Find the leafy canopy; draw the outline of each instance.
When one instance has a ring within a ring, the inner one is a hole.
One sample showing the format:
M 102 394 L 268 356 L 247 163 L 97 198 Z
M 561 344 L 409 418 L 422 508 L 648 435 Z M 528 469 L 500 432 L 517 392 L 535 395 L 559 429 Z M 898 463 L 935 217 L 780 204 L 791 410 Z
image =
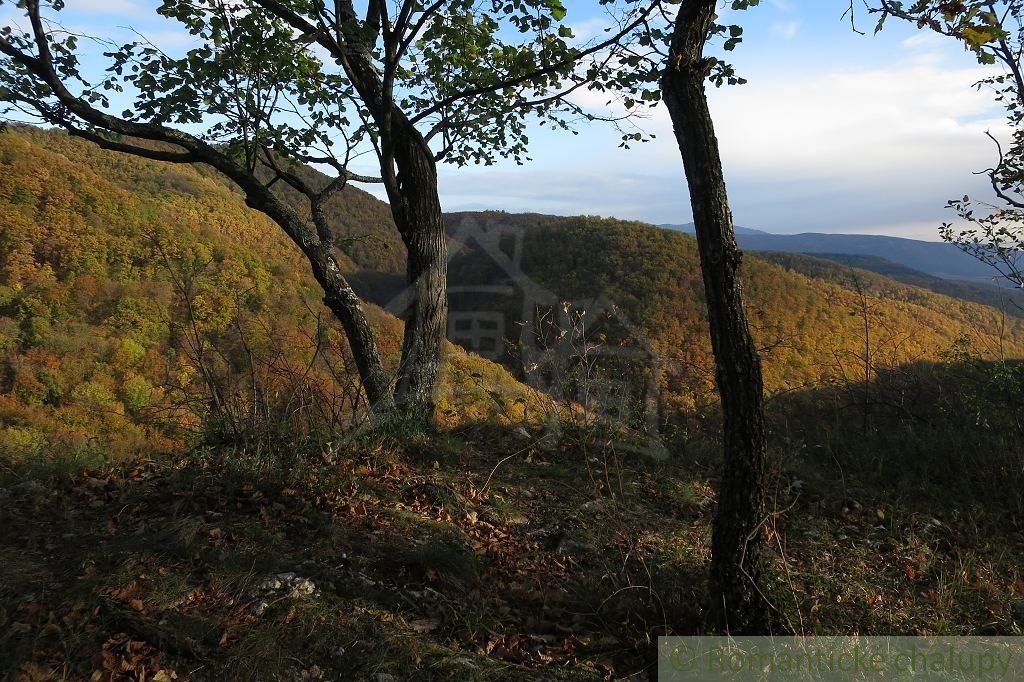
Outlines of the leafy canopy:
M 532 121 L 561 128 L 606 117 L 584 109 L 570 94 L 592 82 L 629 89 L 636 99 L 652 100 L 656 95 L 631 73 L 636 64 L 628 48 L 643 32 L 646 21 L 662 8 L 662 0 L 601 0 L 609 20 L 605 35 L 586 43 L 574 37 L 567 8 L 558 0 L 371 0 L 358 8 L 348 0 L 163 0 L 157 12 L 186 28 L 194 42 L 188 50 L 175 50 L 145 37 L 120 45 L 107 38 L 78 36 L 58 23 L 63 0 L 28 3 L 40 6 L 41 23 L 57 74 L 74 95 L 126 121 L 179 127 L 232 150 L 254 170 L 281 155 L 298 161 L 324 163 L 341 172 L 362 155 L 376 155 L 385 166 L 390 163 L 387 137 L 396 122 L 407 122 L 421 132 L 439 162 L 489 164 L 506 156 L 521 162 L 527 158 L 527 124 Z M 100 128 L 67 110 L 7 49 L 0 63 L 1 98 L 37 121 L 95 132 Z M 0 30 L 3 40 L 26 55 L 37 54 L 37 35 L 8 25 Z M 100 56 L 107 61 L 101 74 L 91 67 Z

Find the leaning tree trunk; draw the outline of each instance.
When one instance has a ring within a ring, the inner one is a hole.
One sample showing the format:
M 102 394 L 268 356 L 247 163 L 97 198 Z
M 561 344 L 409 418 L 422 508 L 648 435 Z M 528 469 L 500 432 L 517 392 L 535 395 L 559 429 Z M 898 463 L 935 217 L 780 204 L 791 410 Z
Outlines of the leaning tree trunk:
M 433 421 L 447 331 L 447 244 L 438 190 L 436 166 L 430 150 L 420 134 L 398 114 L 393 114 L 397 120 L 394 126 L 394 142 L 395 164 L 398 170 L 396 181 L 387 185 L 393 216 L 408 252 L 407 267 L 408 290 L 404 299 L 405 325 L 402 359 L 395 391 L 396 404 L 405 416 L 429 424 Z
M 345 277 L 332 251 L 332 244 L 320 237 L 315 229 L 279 199 L 253 175 L 244 171 L 222 155 L 211 154 L 202 161 L 223 172 L 245 192 L 247 206 L 262 212 L 275 221 L 301 250 L 309 262 L 313 275 L 324 291 L 323 301 L 343 326 L 364 389 L 370 406 L 379 412 L 389 412 L 394 404 L 389 379 L 381 358 L 375 335 L 365 315 L 361 301 Z
M 705 291 L 718 384 L 724 420 L 724 459 L 717 513 L 714 521 L 710 578 L 710 617 L 714 628 L 736 634 L 761 632 L 768 624 L 768 606 L 759 587 L 762 570 L 760 525 L 764 507 L 763 474 L 766 452 L 763 391 L 760 361 L 748 327 L 738 272 L 742 255 L 737 247 L 720 156 L 705 91 L 710 62 L 702 56 L 715 16 L 716 0 L 684 0 L 677 15 L 668 64 L 662 80 L 662 95 L 671 116 L 689 187 Z
M 314 275 L 325 291 L 323 301 L 342 324 L 370 406 L 378 412 L 389 412 L 394 405 L 389 378 L 383 364 L 373 331 L 364 313 L 361 300 L 341 273 L 340 268 L 333 254 L 325 251 L 316 259 L 310 259 L 313 264 Z

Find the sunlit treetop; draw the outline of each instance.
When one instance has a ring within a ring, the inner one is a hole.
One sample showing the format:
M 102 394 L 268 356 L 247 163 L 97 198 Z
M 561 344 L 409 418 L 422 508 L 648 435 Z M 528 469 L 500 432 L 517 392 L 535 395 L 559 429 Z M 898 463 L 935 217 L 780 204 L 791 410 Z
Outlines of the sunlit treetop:
M 896 0 L 882 0 L 874 10 L 880 15 L 876 30 L 881 30 L 887 18 L 893 16 L 914 22 L 920 27 L 962 40 L 965 45 L 977 55 L 980 63 L 993 64 L 1001 58 L 1001 51 L 1019 41 L 1021 28 L 1021 14 L 1024 4 L 1019 0 L 973 0 L 969 1 L 951 0 L 919 0 L 911 2 Z

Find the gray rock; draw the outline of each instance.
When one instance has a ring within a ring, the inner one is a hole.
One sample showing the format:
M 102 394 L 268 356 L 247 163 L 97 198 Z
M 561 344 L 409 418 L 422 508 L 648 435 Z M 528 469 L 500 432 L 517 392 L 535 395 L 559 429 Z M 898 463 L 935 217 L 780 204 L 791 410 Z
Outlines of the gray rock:
M 255 615 L 262 615 L 269 606 L 268 599 L 297 598 L 312 596 L 319 592 L 317 585 L 311 580 L 291 572 L 284 572 L 266 578 L 253 590 L 252 597 L 254 601 L 251 609 Z
M 557 433 L 549 432 L 539 439 L 537 444 L 540 450 L 546 452 L 553 452 L 557 450 L 559 445 L 559 437 Z
M 590 553 L 596 551 L 596 547 L 592 544 L 578 541 L 567 538 L 563 538 L 559 543 L 557 547 L 556 552 L 560 554 L 565 554 L 578 555 Z
M 33 494 L 45 490 L 46 486 L 41 481 L 34 479 L 27 479 L 15 485 L 14 490 L 23 493 Z

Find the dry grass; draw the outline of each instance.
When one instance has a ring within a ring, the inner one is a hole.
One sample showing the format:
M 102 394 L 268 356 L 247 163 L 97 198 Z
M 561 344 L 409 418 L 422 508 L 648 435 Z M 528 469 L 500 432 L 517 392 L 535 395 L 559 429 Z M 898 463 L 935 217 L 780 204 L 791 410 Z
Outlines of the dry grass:
M 194 452 L 177 460 L 45 475 L 38 469 L 11 467 L 3 480 L 0 596 L 0 676 L 21 679 L 374 679 L 380 672 L 401 679 L 604 679 L 653 672 L 655 637 L 666 633 L 701 633 L 707 546 L 714 503 L 713 446 L 664 463 L 612 452 L 600 442 L 578 438 L 552 451 L 523 440 L 517 428 L 483 424 L 428 437 L 368 437 L 352 443 L 335 465 L 310 457 L 285 473 L 261 461 L 248 466 L 244 453 Z M 792 629 L 808 633 L 978 634 L 1019 632 L 1012 614 L 1024 595 L 1021 529 L 947 511 L 926 514 L 892 490 L 871 495 L 794 483 L 795 472 L 779 464 L 772 475 L 773 516 L 768 528 L 773 602 Z M 312 580 L 313 594 L 260 593 L 261 582 L 284 572 Z

